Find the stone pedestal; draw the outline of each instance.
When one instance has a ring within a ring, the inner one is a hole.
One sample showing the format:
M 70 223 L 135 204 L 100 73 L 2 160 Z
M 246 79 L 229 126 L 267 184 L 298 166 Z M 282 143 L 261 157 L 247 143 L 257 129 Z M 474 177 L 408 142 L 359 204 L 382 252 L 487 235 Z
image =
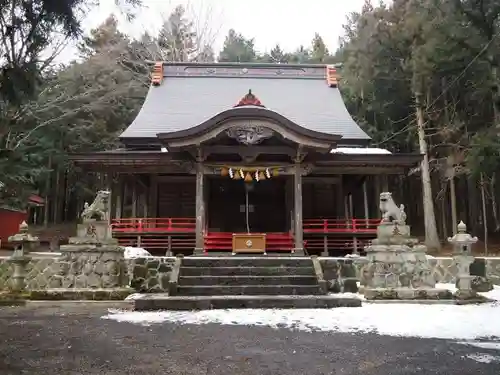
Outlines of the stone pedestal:
M 112 232 L 109 223 L 106 221 L 99 221 L 90 219 L 82 223 L 77 225 L 77 236 L 72 239 L 78 242 L 78 239 L 82 240 L 83 239 L 93 239 L 93 243 L 117 243 L 112 237 Z
M 418 243 L 416 239 L 410 237 L 410 227 L 404 223 L 394 222 L 382 222 L 377 229 L 377 238 L 366 248 L 367 262 L 366 270 L 364 274 L 364 294 L 367 299 L 399 299 L 403 300 L 426 299 L 449 299 L 453 296 L 449 291 L 436 289 L 431 269 L 426 257 L 426 246 Z
M 80 236 L 70 238 L 68 245 L 61 246 L 60 250 L 62 254 L 58 262 L 56 273 L 51 282 L 51 287 L 80 290 L 93 289 L 115 290 L 127 287 L 128 281 L 127 272 L 124 260 L 124 248 L 120 247 L 116 240 L 112 238 L 108 222 L 90 221 L 78 226 L 77 232 Z
M 59 261 L 60 277 L 60 286 L 64 288 L 118 288 L 126 285 L 126 274 L 124 264 L 123 248 L 115 244 L 99 244 L 85 243 L 77 238 L 72 238 L 68 245 L 61 246 L 61 256 Z

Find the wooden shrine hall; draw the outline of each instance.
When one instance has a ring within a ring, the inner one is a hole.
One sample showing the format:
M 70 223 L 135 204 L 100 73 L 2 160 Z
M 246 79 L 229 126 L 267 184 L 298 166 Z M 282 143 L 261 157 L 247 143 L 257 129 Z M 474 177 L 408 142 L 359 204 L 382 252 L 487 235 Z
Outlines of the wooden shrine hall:
M 347 111 L 338 87 L 339 78 L 334 67 L 322 65 L 211 63 L 156 63 L 153 68 L 151 86 L 140 111 L 134 121 L 119 137 L 124 148 L 108 151 L 73 155 L 74 162 L 84 170 L 113 175 L 111 190 L 111 224 L 114 235 L 122 245 L 142 247 L 156 255 L 182 252 L 186 254 L 229 253 L 265 253 L 278 252 L 340 255 L 362 250 L 364 244 L 375 237 L 375 230 L 379 221 L 378 194 L 387 189 L 385 176 L 404 173 L 421 162 L 420 154 L 393 154 L 385 150 L 368 148 L 370 137 L 359 127 Z

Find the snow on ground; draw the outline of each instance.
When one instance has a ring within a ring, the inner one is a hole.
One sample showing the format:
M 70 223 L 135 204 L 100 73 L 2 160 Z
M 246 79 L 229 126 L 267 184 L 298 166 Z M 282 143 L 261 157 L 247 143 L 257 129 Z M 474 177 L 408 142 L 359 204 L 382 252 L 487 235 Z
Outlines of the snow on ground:
M 500 342 L 491 342 L 473 341 L 467 341 L 463 342 L 459 342 L 459 344 L 472 346 L 477 347 L 483 349 L 500 350 Z
M 127 259 L 149 257 L 153 256 L 148 251 L 142 248 L 136 247 L 125 247 L 124 254 L 124 258 Z
M 280 310 L 268 309 L 252 309 L 212 310 L 183 312 L 175 311 L 143 312 L 130 312 L 114 310 L 102 318 L 123 322 L 127 322 L 144 325 L 159 324 L 165 322 L 183 324 L 201 324 L 216 323 L 224 325 L 237 325 L 266 326 L 274 328 L 290 328 L 290 329 L 345 332 L 369 332 L 394 336 L 451 339 L 458 340 L 462 343 L 471 345 L 468 340 L 487 339 L 500 339 L 500 320 L 491 318 L 500 314 L 500 303 L 496 302 L 480 305 L 412 304 L 395 303 L 387 304 L 380 303 L 376 304 L 365 302 L 361 308 L 307 309 Z M 496 285 L 494 290 L 482 295 L 500 302 L 500 287 Z M 482 342 L 481 349 L 500 349 L 500 344 Z M 455 290 L 454 284 L 438 284 L 437 287 Z M 358 294 L 346 294 L 351 298 L 361 298 Z M 487 348 L 483 345 L 491 345 Z
M 127 301 L 129 301 L 138 299 L 142 297 L 142 294 L 140 293 L 134 293 L 130 295 L 129 295 L 124 299 Z
M 488 354 L 480 353 L 476 353 L 478 354 L 470 354 L 464 357 L 481 363 L 488 363 L 486 364 L 500 362 L 500 357 Z

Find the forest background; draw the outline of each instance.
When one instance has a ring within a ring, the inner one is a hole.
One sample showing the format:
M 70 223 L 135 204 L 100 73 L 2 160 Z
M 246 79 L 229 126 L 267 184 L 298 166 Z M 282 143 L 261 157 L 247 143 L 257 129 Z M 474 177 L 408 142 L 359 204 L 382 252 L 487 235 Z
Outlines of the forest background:
M 394 152 L 422 152 L 425 156 L 420 166 L 407 175 L 392 179 L 390 185 L 400 201 L 409 207 L 412 227 L 435 249 L 454 232 L 458 220 L 464 220 L 472 233 L 490 241 L 489 250 L 496 250 L 495 239 L 500 236 L 500 168 L 500 0 L 395 0 L 389 5 L 380 5 L 367 1 L 361 10 L 347 17 L 339 49 L 329 52 L 320 34 L 313 35 L 310 46 L 298 46 L 294 51 L 285 51 L 278 45 L 264 54 L 256 51 L 254 39 L 244 37 L 236 30 L 230 30 L 220 51 L 213 50 L 214 32 L 203 21 L 189 16 L 184 6 L 177 6 L 165 19 L 157 35 L 145 33 L 139 38 L 133 38 L 120 31 L 117 19 L 111 14 L 102 25 L 87 34 L 81 32 L 83 14 L 99 4 L 98 0 L 0 0 L 0 205 L 23 208 L 32 193 L 46 198 L 46 204 L 32 220 L 42 227 L 75 222 L 82 207 L 104 183 L 99 175 L 82 174 L 69 162 L 69 154 L 76 152 L 107 150 L 118 147 L 117 136 L 131 123 L 141 106 L 150 82 L 150 61 L 314 63 L 338 64 L 342 78 L 340 88 L 350 113 L 372 138 L 372 147 L 382 147 Z M 63 64 L 57 63 L 57 57 L 67 44 L 77 42 L 79 59 Z M 127 19 L 133 19 L 135 12 L 141 5 L 141 0 L 116 0 Z

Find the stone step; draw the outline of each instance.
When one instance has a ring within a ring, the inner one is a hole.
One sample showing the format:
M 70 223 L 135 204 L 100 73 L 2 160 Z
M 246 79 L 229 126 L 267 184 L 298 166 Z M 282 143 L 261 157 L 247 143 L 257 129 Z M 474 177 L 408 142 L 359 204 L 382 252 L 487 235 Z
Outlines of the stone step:
M 221 285 L 231 286 L 248 285 L 297 285 L 317 285 L 317 280 L 316 276 L 310 275 L 298 275 L 268 276 L 243 276 L 180 276 L 178 286 L 198 286 Z
M 171 310 L 197 310 L 220 309 L 237 309 L 241 308 L 258 309 L 295 309 L 350 307 L 361 307 L 361 300 L 353 298 L 346 298 L 334 296 L 303 295 L 297 296 L 284 295 L 278 296 L 249 295 L 245 296 L 199 296 L 195 297 L 183 296 L 168 296 L 168 294 L 159 293 L 155 294 L 145 294 L 141 296 L 134 301 L 134 309 L 138 311 Z
M 249 285 L 229 286 L 225 285 L 195 286 L 184 286 L 178 285 L 177 290 L 177 296 L 214 296 L 237 295 L 317 295 L 322 294 L 320 287 L 317 285 L 287 285 L 283 286 L 273 285 Z
M 232 257 L 211 257 L 202 256 L 198 257 L 187 257 L 182 259 L 182 266 L 189 267 L 277 267 L 281 266 L 288 267 L 312 267 L 312 260 L 308 257 L 272 257 L 268 256 L 252 257 L 240 257 L 236 256 Z
M 315 276 L 313 265 L 305 267 L 208 267 L 190 267 L 182 266 L 180 269 L 180 276 L 266 276 L 270 275 L 275 276 L 308 275 Z

